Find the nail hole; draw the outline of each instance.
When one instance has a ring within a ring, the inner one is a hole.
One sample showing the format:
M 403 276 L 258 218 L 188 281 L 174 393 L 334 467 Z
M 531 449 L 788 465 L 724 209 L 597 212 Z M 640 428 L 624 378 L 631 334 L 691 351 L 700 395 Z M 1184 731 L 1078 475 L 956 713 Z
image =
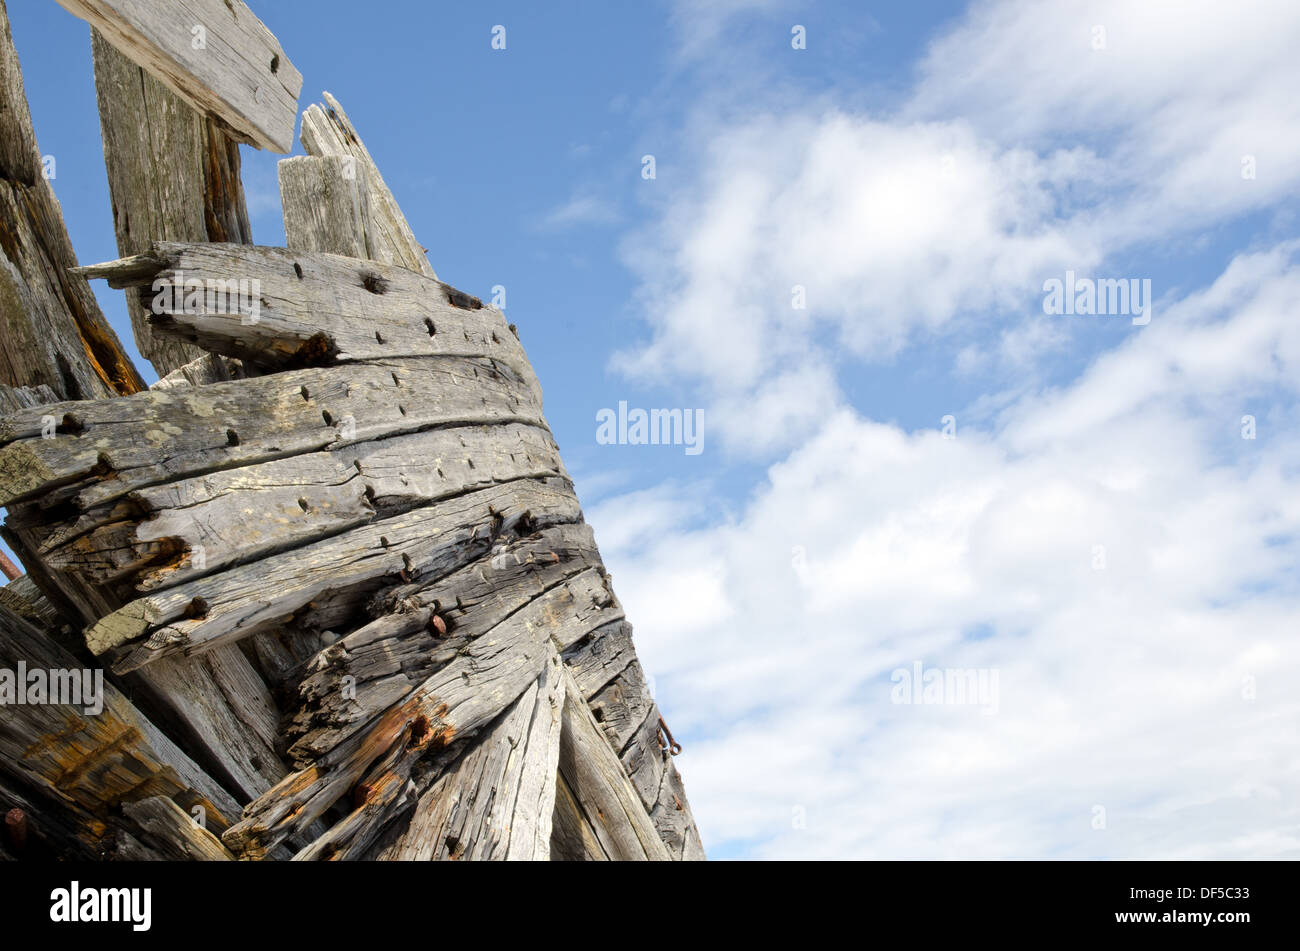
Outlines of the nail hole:
M 278 71 L 280 60 L 278 54 L 272 57 L 270 64 L 270 70 L 272 74 L 276 74 Z
M 232 429 L 228 429 L 226 433 L 228 446 L 237 446 L 241 443 L 239 437 L 236 431 Z
M 295 262 L 294 265 L 294 270 L 298 278 L 301 279 L 305 276 L 302 268 L 299 263 Z

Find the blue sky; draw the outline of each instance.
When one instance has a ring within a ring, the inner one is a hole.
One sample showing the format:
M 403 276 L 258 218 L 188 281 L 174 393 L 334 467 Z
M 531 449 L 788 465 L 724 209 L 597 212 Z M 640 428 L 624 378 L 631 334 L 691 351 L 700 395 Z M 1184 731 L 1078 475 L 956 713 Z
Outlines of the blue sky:
M 545 390 L 547 414 L 611 569 L 666 718 L 686 748 L 679 761 L 706 845 L 713 857 L 1276 857 L 1300 852 L 1297 800 L 1297 437 L 1300 133 L 1299 11 L 1290 3 L 995 2 L 878 5 L 741 0 L 631 4 L 370 4 L 268 0 L 252 4 L 305 76 L 301 109 L 327 89 L 345 105 L 442 279 L 486 298 L 498 283 Z M 82 262 L 115 258 L 85 25 L 52 3 L 11 0 L 10 15 L 42 151 L 57 157 L 56 190 Z M 1152 321 L 1044 314 L 1043 283 L 1066 274 L 1152 281 Z M 622 401 L 633 407 L 703 408 L 705 449 L 597 444 L 595 414 Z M 998 671 L 998 704 L 897 704 L 891 675 L 920 660 L 927 669 Z M 243 150 L 254 239 L 282 243 L 274 155 Z M 130 340 L 120 293 L 95 288 L 123 340 Z M 506 50 L 491 49 L 493 25 L 506 26 Z

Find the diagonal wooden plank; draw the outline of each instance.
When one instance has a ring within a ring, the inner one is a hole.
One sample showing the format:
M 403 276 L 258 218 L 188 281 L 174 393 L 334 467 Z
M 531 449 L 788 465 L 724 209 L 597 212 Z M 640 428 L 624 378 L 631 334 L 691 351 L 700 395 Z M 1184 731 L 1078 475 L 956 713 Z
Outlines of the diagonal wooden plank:
M 559 770 L 588 824 L 607 855 L 613 860 L 668 860 L 670 856 L 635 790 L 566 666 L 565 671 L 566 684 L 559 766 Z
M 5 6 L 0 4 L 0 267 L 0 382 L 15 386 L 48 386 L 62 399 L 92 399 L 141 391 L 145 386 L 102 313 L 85 280 L 68 272 L 78 263 L 36 142 Z
M 112 287 L 137 287 L 150 306 L 154 329 L 188 339 L 209 350 L 272 369 L 411 356 L 452 356 L 490 358 L 508 365 L 541 393 L 534 373 L 515 334 L 500 311 L 444 283 L 405 268 L 331 254 L 268 247 L 225 244 L 183 244 L 160 242 L 138 256 L 77 269 L 82 276 L 107 279 Z
M 378 851 L 378 858 L 403 861 L 456 860 L 548 860 L 549 854 L 563 696 L 563 680 L 557 653 L 551 648 L 539 677 L 494 722 L 471 741 L 460 757 L 420 794 L 406 830 Z M 378 823 L 367 820 L 367 809 L 363 805 L 296 857 L 305 859 L 329 856 L 336 859 L 362 857 L 378 831 Z
M 360 783 L 364 800 L 369 789 L 381 791 L 386 808 L 368 814 L 366 828 L 374 830 L 387 819 L 409 784 L 411 768 L 422 758 L 476 733 L 506 710 L 541 674 L 557 643 L 570 640 L 587 598 L 567 583 L 551 588 L 465 647 L 454 660 L 439 669 L 405 699 L 316 759 L 308 768 L 292 774 L 245 809 L 243 818 L 222 837 L 228 848 L 247 857 L 257 857 L 317 819 Z M 607 757 L 614 756 L 601 739 Z M 351 836 L 362 832 L 352 827 Z M 640 811 L 647 826 L 650 820 Z
M 65 9 L 89 23 L 125 56 L 164 83 L 201 114 L 216 116 L 231 128 L 237 140 L 280 153 L 290 152 L 302 79 L 274 36 L 241 0 L 57 0 Z
M 220 120 L 200 114 L 157 79 L 120 53 L 98 31 L 91 29 L 91 45 L 104 154 L 118 252 L 123 257 L 141 252 L 155 240 L 253 243 L 240 175 L 241 161 L 238 144 L 231 140 Z M 154 333 L 137 295 L 127 293 L 127 308 L 138 351 L 152 363 L 161 377 L 201 357 L 204 351 L 178 338 Z
M 32 499 L 58 505 L 72 498 L 81 512 L 121 498 L 129 492 L 172 480 L 430 428 L 515 422 L 543 426 L 539 405 L 530 389 L 492 361 L 392 360 L 335 368 L 301 370 L 180 390 L 152 390 L 116 401 L 66 402 L 21 410 L 0 418 L 0 505 Z
M 239 816 L 239 808 L 234 799 L 134 707 L 110 682 L 103 682 L 103 711 L 88 714 L 83 706 L 43 702 L 6 705 L 0 721 L 0 762 L 53 795 L 70 799 L 94 813 L 148 795 L 165 795 L 187 808 L 203 805 L 210 826 L 220 832 Z M 0 605 L 0 668 L 15 672 L 20 662 L 29 670 L 57 670 L 80 674 L 84 666 L 21 618 Z
M 338 101 L 325 91 L 323 105 L 313 104 L 303 114 L 300 141 L 310 156 L 336 158 L 345 161 L 341 168 L 348 174 L 355 173 L 365 209 L 361 239 L 366 250 L 365 258 L 410 269 L 432 279 L 438 278 L 427 257 L 426 251 L 415 238 L 407 221 L 360 136 Z M 291 204 L 296 203 L 297 194 L 292 187 L 285 201 L 286 233 L 291 247 L 310 247 L 320 240 L 319 250 L 339 250 L 325 245 L 329 234 L 320 234 L 309 244 L 305 229 L 290 226 L 304 221 L 298 208 L 290 209 Z
M 125 672 L 169 655 L 199 652 L 246 637 L 288 618 L 323 594 L 352 592 L 354 597 L 375 590 L 384 579 L 416 574 L 438 577 L 489 551 L 496 536 L 526 516 L 542 526 L 579 520 L 578 504 L 566 485 L 553 487 L 537 480 L 524 480 L 456 496 L 438 504 L 366 525 L 310 545 L 141 597 L 104 617 L 86 631 L 87 644 L 96 655 L 121 646 L 114 668 Z

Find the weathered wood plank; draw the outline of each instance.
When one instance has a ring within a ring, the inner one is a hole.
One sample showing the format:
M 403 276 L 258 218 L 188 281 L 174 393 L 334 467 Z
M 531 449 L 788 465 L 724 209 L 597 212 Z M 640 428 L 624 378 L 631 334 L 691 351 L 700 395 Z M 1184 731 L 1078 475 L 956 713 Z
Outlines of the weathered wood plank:
M 359 135 L 340 104 L 329 93 L 324 92 L 325 105 L 312 104 L 303 114 L 300 141 L 310 156 L 340 158 L 347 162 L 347 168 L 356 170 L 358 181 L 363 183 L 367 213 L 362 219 L 366 254 L 357 256 L 409 269 L 435 280 L 437 276 L 427 257 L 426 251 L 415 238 L 407 221 Z M 286 234 L 290 233 L 286 217 Z
M 128 682 L 150 693 L 186 735 L 184 745 L 210 764 L 209 769 L 245 803 L 267 791 L 288 772 L 275 750 L 280 714 L 266 686 L 243 653 L 234 645 L 215 649 L 196 659 L 167 658 L 128 678 Z
M 90 399 L 137 392 L 145 386 L 122 348 L 84 279 L 68 272 L 78 264 L 36 142 L 5 6 L 0 2 L 0 252 L 0 381 L 14 386 L 47 386 L 62 399 Z
M 499 716 L 539 676 L 554 645 L 574 639 L 573 628 L 581 626 L 586 597 L 567 581 L 550 589 L 485 634 L 469 642 L 457 657 L 434 673 L 410 695 L 361 730 L 355 731 L 302 771 L 292 774 L 245 810 L 243 819 L 222 838 L 235 853 L 255 857 L 316 819 L 365 777 L 364 785 L 374 789 L 405 790 L 413 763 L 428 753 L 446 747 L 453 739 L 470 736 Z M 370 835 L 392 812 L 383 811 L 364 820 Z M 621 782 L 628 783 L 602 736 L 603 754 L 613 760 Z M 654 833 L 648 817 L 638 802 L 641 821 Z M 350 834 L 359 836 L 363 830 L 353 827 Z
M 278 162 L 278 177 L 287 247 L 294 250 L 325 252 L 359 259 L 380 260 L 367 239 L 376 229 L 370 211 L 366 168 L 349 157 L 333 156 L 296 156 Z
M 202 475 L 136 491 L 129 498 L 142 515 L 114 522 L 45 551 L 49 564 L 105 584 L 126 578 L 137 591 L 158 590 L 223 568 L 297 546 L 477 488 L 520 478 L 567 477 L 550 433 L 533 426 L 508 424 L 429 430 Z
M 241 0 L 189 0 L 161 3 L 157 0 L 57 0 L 65 9 L 89 23 L 123 54 L 161 81 L 201 114 L 215 116 L 231 127 L 238 140 L 280 153 L 290 151 L 302 78 L 272 34 Z
M 252 244 L 252 238 L 241 179 L 239 148 L 218 120 L 200 114 L 163 84 L 113 47 L 100 33 L 91 29 L 92 53 L 105 159 L 118 251 L 124 257 L 147 250 L 151 241 L 204 241 Z M 154 334 L 138 294 L 127 293 L 127 307 L 138 351 L 164 376 L 205 355 L 201 349 L 176 337 Z
M 112 287 L 137 287 L 151 312 L 154 330 L 191 340 L 206 349 L 272 369 L 398 357 L 447 355 L 492 358 L 504 363 L 541 392 L 521 345 L 500 311 L 446 284 L 402 267 L 324 253 L 258 246 L 158 242 L 145 254 L 77 269 L 82 276 L 107 279 Z
M 556 796 L 552 824 L 551 861 L 610 861 L 609 857 L 565 780 L 563 772 L 559 771 L 556 776 Z
M 32 497 L 57 504 L 73 496 L 82 510 L 121 498 L 130 491 L 175 479 L 438 426 L 519 422 L 542 426 L 540 408 L 529 389 L 492 361 L 393 360 L 346 367 L 303 370 L 182 390 L 152 390 L 116 401 L 50 404 L 0 417 L 0 504 L 8 505 Z M 47 439 L 41 433 L 57 422 L 57 430 Z
M 473 639 L 484 635 L 543 592 L 600 565 L 589 525 L 566 523 L 523 537 L 487 557 L 416 590 L 418 585 L 399 585 L 373 595 L 367 609 L 378 617 L 317 653 L 297 689 L 298 703 L 287 735 L 294 740 L 288 751 L 292 760 L 303 766 L 334 746 L 362 724 L 369 722 L 408 696 L 433 673 L 456 658 Z
M 653 821 L 672 858 L 704 858 L 703 848 L 678 772 L 661 746 L 658 729 L 659 713 L 633 647 L 631 625 L 622 619 L 600 628 L 570 648 L 563 656 L 581 690 Z
M 486 553 L 499 533 L 526 515 L 543 525 L 579 520 L 578 504 L 570 491 L 534 480 L 524 480 L 457 496 L 426 508 L 369 524 L 304 547 L 142 597 L 101 619 L 86 632 L 88 647 L 97 654 L 127 644 L 113 667 L 122 672 L 172 654 L 201 652 L 263 630 L 287 618 L 325 592 L 370 591 L 381 579 L 408 575 L 437 577 Z
M 110 682 L 102 681 L 102 711 L 93 716 L 82 706 L 48 703 L 7 704 L 0 722 L 0 761 L 8 768 L 19 769 L 24 780 L 54 795 L 69 798 L 91 812 L 150 795 L 166 795 L 188 810 L 197 804 L 204 807 L 210 828 L 223 831 L 240 812 L 235 800 L 130 704 Z M 57 670 L 81 673 L 82 665 L 26 622 L 0 606 L 0 668 L 16 672 L 20 661 L 30 670 Z
M 670 856 L 616 755 L 592 714 L 566 666 L 565 671 L 566 684 L 559 766 L 560 772 L 604 852 L 615 860 L 668 860 Z
M 233 861 L 234 857 L 211 832 L 195 823 L 192 818 L 170 799 L 162 796 L 153 796 L 133 802 L 123 803 L 122 810 L 146 843 L 152 845 L 158 859 L 176 861 Z
M 194 360 L 166 374 L 151 386 L 150 390 L 174 390 L 246 378 L 248 375 L 241 361 L 231 358 L 222 357 L 216 354 L 204 353 Z
M 386 860 L 418 861 L 441 860 L 547 860 L 549 856 L 561 716 L 563 683 L 558 655 L 552 647 L 539 677 L 488 727 L 474 739 L 468 749 L 421 794 L 406 830 L 376 856 Z M 355 839 L 350 816 L 298 856 L 304 858 L 361 856 L 373 837 L 375 823 L 366 824 L 372 835 Z

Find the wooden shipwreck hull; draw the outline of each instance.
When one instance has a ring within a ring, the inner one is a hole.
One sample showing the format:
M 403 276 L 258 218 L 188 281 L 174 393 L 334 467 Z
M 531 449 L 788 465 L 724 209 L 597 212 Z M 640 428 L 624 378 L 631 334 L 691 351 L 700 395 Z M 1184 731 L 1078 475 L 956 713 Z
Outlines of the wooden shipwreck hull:
M 0 670 L 100 672 L 102 710 L 72 702 L 6 702 L 0 722 L 0 858 L 241 859 L 700 859 L 704 853 L 672 755 L 676 750 L 637 661 L 630 631 L 542 412 L 541 389 L 513 327 L 499 311 L 439 280 L 346 114 L 332 97 L 304 113 L 301 140 L 309 155 L 280 162 L 287 249 L 252 245 L 239 177 L 239 142 L 288 151 L 301 79 L 275 40 L 242 2 L 59 0 L 92 24 L 92 48 L 120 260 L 78 269 L 40 159 L 1 0 L 0 300 L 5 360 L 0 365 L 0 502 L 9 512 L 2 533 L 27 570 L 0 591 Z M 163 379 L 147 390 L 87 290 L 91 278 L 125 290 L 137 342 Z M 195 9 L 203 13 L 207 51 L 188 44 Z

